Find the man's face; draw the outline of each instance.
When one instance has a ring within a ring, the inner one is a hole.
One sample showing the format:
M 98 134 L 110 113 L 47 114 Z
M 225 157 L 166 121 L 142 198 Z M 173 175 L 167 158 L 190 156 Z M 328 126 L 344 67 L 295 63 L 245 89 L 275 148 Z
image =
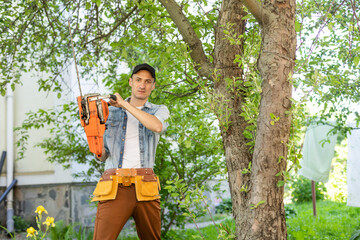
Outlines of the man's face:
M 155 83 L 154 79 L 149 71 L 145 70 L 141 70 L 131 76 L 133 77 L 129 79 L 129 84 L 132 88 L 132 97 L 133 97 L 139 100 L 147 100 L 150 95 L 152 91 L 155 87 Z

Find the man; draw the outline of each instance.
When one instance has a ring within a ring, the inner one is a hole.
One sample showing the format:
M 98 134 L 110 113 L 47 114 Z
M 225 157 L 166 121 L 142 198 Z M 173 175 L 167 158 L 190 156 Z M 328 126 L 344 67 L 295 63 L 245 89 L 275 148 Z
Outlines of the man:
M 125 100 L 116 92 L 116 101 L 110 99 L 109 116 L 106 124 L 107 128 L 104 135 L 104 143 L 103 154 L 99 160 L 105 161 L 105 171 L 98 183 L 94 193 L 93 201 L 99 201 L 95 223 L 93 240 L 115 240 L 118 236 L 124 225 L 131 216 L 135 219 L 137 234 L 141 240 L 160 239 L 161 226 L 160 217 L 159 182 L 153 171 L 156 149 L 159 139 L 159 134 L 164 132 L 168 125 L 166 121 L 170 115 L 166 106 L 152 104 L 147 100 L 155 86 L 156 77 L 154 68 L 147 64 L 139 64 L 133 69 L 129 83 L 132 89 L 130 97 Z

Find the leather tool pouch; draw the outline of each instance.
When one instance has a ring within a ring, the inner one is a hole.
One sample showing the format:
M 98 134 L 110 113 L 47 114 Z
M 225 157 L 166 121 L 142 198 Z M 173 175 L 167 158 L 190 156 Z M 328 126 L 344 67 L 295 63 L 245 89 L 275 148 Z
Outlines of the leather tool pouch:
M 93 193 L 94 196 L 91 201 L 97 201 L 110 200 L 115 199 L 117 192 L 118 188 L 118 184 L 116 180 L 116 178 L 108 180 L 99 180 Z
M 160 199 L 159 190 L 160 190 L 160 186 L 158 177 L 155 175 L 145 175 L 143 176 L 135 176 L 135 182 L 136 196 L 138 201 L 152 201 L 150 200 Z

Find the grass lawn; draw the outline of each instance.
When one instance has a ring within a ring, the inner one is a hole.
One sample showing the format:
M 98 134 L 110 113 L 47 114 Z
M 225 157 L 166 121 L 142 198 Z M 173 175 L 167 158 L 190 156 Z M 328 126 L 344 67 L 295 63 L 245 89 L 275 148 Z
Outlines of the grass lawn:
M 187 240 L 196 239 L 201 240 L 206 239 L 204 240 L 230 239 L 234 239 L 232 238 L 218 238 L 220 229 L 218 224 L 217 223 L 217 228 L 212 224 L 206 227 L 200 228 L 201 233 L 201 235 L 197 229 L 188 229 L 180 231 L 178 230 L 172 230 L 170 235 L 168 239 L 175 240 Z M 227 231 L 231 233 L 231 232 L 234 233 L 235 229 L 235 225 L 233 220 L 227 219 L 229 220 L 225 220 L 221 223 Z M 223 229 L 223 236 L 228 236 L 224 230 Z
M 316 240 L 327 239 L 336 240 L 349 239 L 354 231 L 360 230 L 360 208 L 346 206 L 346 203 L 342 203 L 327 201 L 317 201 L 317 216 L 313 217 L 312 202 L 301 204 L 294 204 L 288 205 L 295 209 L 298 215 L 287 218 L 288 235 L 288 239 L 294 239 L 298 240 L 305 239 L 318 239 Z
M 354 240 L 360 240 L 360 236 L 358 238 L 351 238 L 353 233 L 356 231 L 360 234 L 360 208 L 346 206 L 346 203 L 341 203 L 329 201 L 317 201 L 317 217 L 313 217 L 312 206 L 311 202 L 300 204 L 288 204 L 287 207 L 288 213 L 292 213 L 287 218 L 288 240 L 310 240 L 314 239 L 319 240 L 323 240 L 327 239 L 332 240 Z M 213 224 L 208 225 L 208 226 L 201 228 L 201 235 L 197 229 L 173 230 L 169 233 L 167 240 L 180 240 L 203 239 L 208 240 L 229 239 L 233 239 L 226 234 L 226 231 L 222 231 L 222 237 L 219 237 L 219 233 Z M 227 231 L 234 234 L 235 230 L 235 224 L 233 219 L 229 218 L 221 222 Z M 118 239 L 129 240 L 135 240 L 139 238 L 134 233 L 129 236 L 124 231 L 119 237 Z M 18 234 L 17 239 L 24 239 Z M 218 216 L 220 219 L 227 216 L 221 215 L 223 216 Z M 208 220 L 207 218 L 197 220 Z M 88 238 L 80 238 L 84 240 Z
M 342 203 L 327 201 L 317 201 L 317 217 L 313 218 L 312 203 L 310 202 L 302 204 L 289 204 L 288 206 L 295 210 L 296 214 L 287 218 L 288 236 L 288 240 L 300 240 L 304 239 L 309 240 L 314 239 L 319 240 L 323 240 L 327 239 L 332 240 L 349 240 L 351 236 L 356 230 L 360 230 L 360 208 L 346 206 L 346 203 Z M 172 239 L 176 240 L 189 239 L 203 239 L 196 229 L 189 229 L 182 231 L 177 231 L 174 235 Z M 201 229 L 204 239 L 209 240 L 217 240 L 218 233 L 213 224 Z M 235 227 L 233 220 L 228 220 L 224 222 L 233 232 Z

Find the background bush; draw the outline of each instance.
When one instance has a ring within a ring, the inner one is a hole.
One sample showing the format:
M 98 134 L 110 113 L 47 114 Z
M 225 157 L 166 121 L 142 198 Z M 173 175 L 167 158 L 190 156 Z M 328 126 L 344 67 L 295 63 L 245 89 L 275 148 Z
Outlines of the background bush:
M 22 232 L 26 231 L 27 228 L 30 227 L 30 223 L 25 220 L 22 218 L 18 216 L 13 216 L 14 222 L 15 231 L 18 232 Z
M 293 217 L 297 215 L 297 212 L 295 208 L 289 205 L 285 205 L 285 215 L 286 219 L 292 217 Z
M 300 203 L 307 202 L 312 200 L 311 182 L 312 181 L 304 177 L 300 176 L 292 183 L 291 187 L 292 191 L 291 195 L 292 197 L 292 201 L 296 203 Z M 324 194 L 326 191 L 326 189 L 323 183 L 317 183 L 316 181 L 315 185 L 316 193 L 316 200 L 323 200 L 324 198 Z
M 232 202 L 231 198 L 225 198 L 227 199 L 223 199 L 221 203 L 217 206 L 215 208 L 215 212 L 218 213 L 222 214 L 225 213 L 231 213 L 232 211 Z

